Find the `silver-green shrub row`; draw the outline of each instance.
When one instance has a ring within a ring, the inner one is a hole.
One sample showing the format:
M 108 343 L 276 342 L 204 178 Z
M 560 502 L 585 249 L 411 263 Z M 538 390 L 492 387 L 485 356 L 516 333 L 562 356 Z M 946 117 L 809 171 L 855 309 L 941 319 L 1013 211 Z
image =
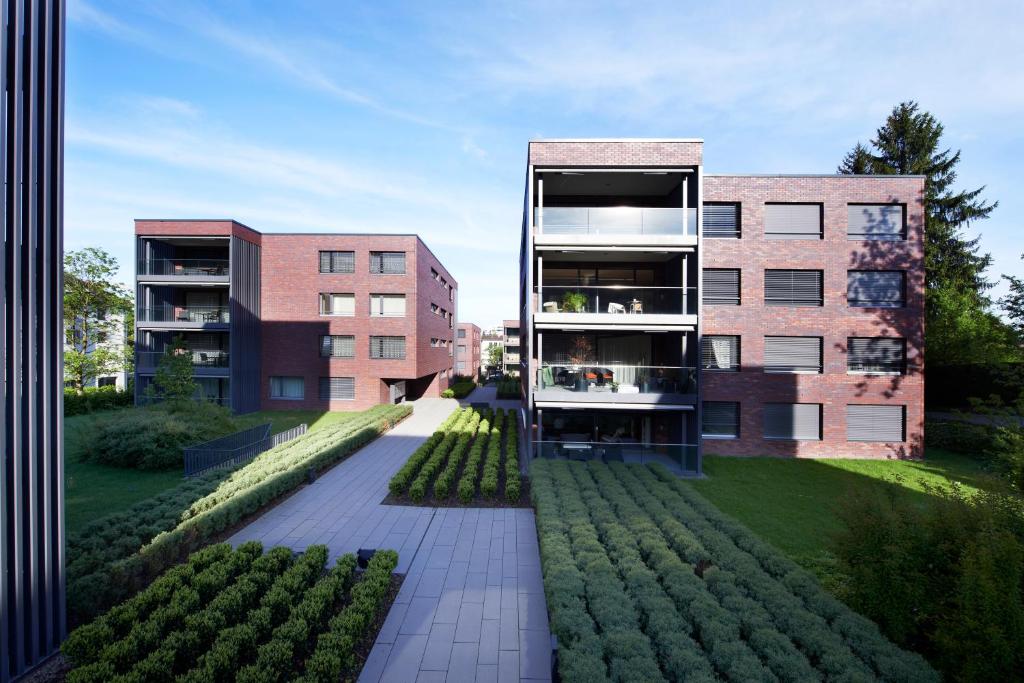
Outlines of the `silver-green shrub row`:
M 481 420 L 477 436 L 469 452 L 462 475 L 459 480 L 457 487 L 457 493 L 460 500 L 463 504 L 470 504 L 476 492 L 481 460 L 489 439 L 499 438 L 500 428 L 496 425 L 499 417 L 492 414 L 494 425 L 487 419 Z
M 509 418 L 510 424 L 506 431 L 505 456 L 505 474 L 506 478 L 505 487 L 506 499 L 510 502 L 518 502 L 521 494 L 521 475 L 518 457 L 518 434 L 519 428 L 518 413 L 512 409 Z
M 869 622 L 823 592 L 815 580 L 707 502 L 667 470 L 632 466 L 536 461 L 532 471 L 548 603 L 552 616 L 552 629 L 569 655 L 558 657 L 563 680 L 631 679 L 639 669 L 637 649 L 619 650 L 621 643 L 607 643 L 607 615 L 594 612 L 605 608 L 587 592 L 595 574 L 607 588 L 619 579 L 639 613 L 661 676 L 669 680 L 860 680 L 935 681 L 938 677 L 919 656 L 897 649 Z M 592 528 L 617 574 L 612 576 L 591 535 Z M 575 558 L 575 573 L 565 558 L 567 535 Z M 600 641 L 604 660 L 592 661 L 596 638 Z M 655 679 L 647 662 L 647 678 Z
M 501 433 L 505 432 L 508 428 L 508 416 L 499 409 L 496 419 L 496 424 L 500 431 L 496 437 L 489 440 L 483 465 L 479 488 L 482 495 L 492 499 L 496 497 L 498 486 L 498 474 L 501 457 L 502 447 Z
M 436 498 L 447 498 L 451 490 L 452 485 L 472 442 L 476 436 L 481 420 L 481 414 L 474 410 L 471 414 L 469 420 L 462 426 L 456 443 L 446 460 L 443 467 L 435 480 L 433 490 Z
M 446 419 L 430 437 L 414 451 L 400 469 L 392 477 L 389 483 L 389 490 L 392 495 L 399 495 L 405 491 L 421 467 L 445 438 L 451 428 L 462 416 L 462 411 L 457 410 L 449 415 Z
M 421 502 L 426 494 L 427 487 L 430 481 L 436 474 L 452 451 L 467 444 L 471 435 L 465 433 L 475 411 L 467 408 L 459 410 L 459 416 L 453 424 L 445 438 L 431 454 L 423 464 L 409 488 L 410 498 L 415 502 Z
M 309 470 L 319 470 L 340 460 L 367 443 L 411 413 L 410 405 L 376 407 L 340 425 L 323 428 L 270 450 L 233 472 L 218 472 L 191 480 L 125 511 L 97 520 L 68 540 L 68 609 L 71 620 L 81 624 L 135 593 L 147 580 L 207 543 L 212 536 L 235 524 L 267 503 L 306 482 Z
M 369 636 L 368 630 L 387 596 L 391 573 L 398 563 L 395 551 L 378 551 L 361 581 L 355 583 L 355 555 L 343 555 L 332 569 L 325 573 L 326 546 L 311 546 L 296 562 L 288 548 L 275 548 L 263 556 L 261 544 L 252 541 L 233 551 L 225 544 L 195 553 L 187 564 L 171 569 L 144 591 L 88 625 L 75 630 L 61 648 L 73 668 L 66 679 L 72 683 L 111 681 L 119 683 L 209 683 L 235 681 L 269 683 L 300 678 L 311 681 L 338 680 L 343 672 L 354 677 L 355 650 Z

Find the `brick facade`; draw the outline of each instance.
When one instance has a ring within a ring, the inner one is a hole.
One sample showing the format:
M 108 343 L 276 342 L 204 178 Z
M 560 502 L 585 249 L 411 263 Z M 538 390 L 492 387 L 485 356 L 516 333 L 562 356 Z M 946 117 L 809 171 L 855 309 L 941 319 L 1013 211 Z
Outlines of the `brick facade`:
M 741 268 L 741 304 L 737 306 L 701 306 L 703 334 L 741 335 L 740 372 L 702 372 L 704 401 L 740 401 L 740 438 L 733 440 L 705 440 L 705 451 L 717 454 L 870 457 L 921 457 L 923 444 L 924 360 L 923 179 L 910 177 L 771 177 L 707 175 L 704 181 L 704 202 L 739 202 L 741 206 L 741 239 L 702 239 L 703 268 Z M 848 375 L 846 359 L 847 337 L 893 336 L 907 339 L 907 374 L 900 376 Z M 906 441 L 902 443 L 847 442 L 845 406 L 853 403 L 906 405 Z M 822 411 L 822 441 L 779 441 L 763 439 L 762 404 L 775 401 L 821 403 Z M 823 337 L 823 374 L 766 374 L 762 369 L 765 334 Z M 824 306 L 812 308 L 764 305 L 764 269 L 821 269 L 824 273 Z M 906 206 L 907 239 L 903 241 L 855 241 L 847 239 L 847 203 L 900 203 Z M 847 307 L 847 270 L 901 270 L 906 272 L 906 306 L 898 309 Z M 764 207 L 766 202 L 806 202 L 823 204 L 823 240 L 767 240 L 764 234 Z
M 650 165 L 683 166 L 698 165 L 702 164 L 702 142 L 698 140 L 675 141 L 643 140 L 621 140 L 567 141 L 545 140 L 529 142 L 529 159 L 531 164 L 538 166 L 627 166 Z
M 473 323 L 461 322 L 457 324 L 455 367 L 456 373 L 475 377 L 481 370 L 481 328 Z

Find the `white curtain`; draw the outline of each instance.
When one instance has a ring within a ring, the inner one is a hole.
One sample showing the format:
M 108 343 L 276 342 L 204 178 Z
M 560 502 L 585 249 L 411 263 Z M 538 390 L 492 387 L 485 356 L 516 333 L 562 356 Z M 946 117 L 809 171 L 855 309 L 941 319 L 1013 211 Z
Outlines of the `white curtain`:
M 645 369 L 635 367 L 649 365 L 651 361 L 651 338 L 647 335 L 633 335 L 601 339 L 598 344 L 596 362 L 602 367 L 610 369 L 613 374 L 613 380 L 621 385 L 635 384 L 640 372 L 651 373 Z
M 730 368 L 732 363 L 731 356 L 731 340 L 727 338 L 710 338 L 712 352 L 715 362 L 716 368 Z

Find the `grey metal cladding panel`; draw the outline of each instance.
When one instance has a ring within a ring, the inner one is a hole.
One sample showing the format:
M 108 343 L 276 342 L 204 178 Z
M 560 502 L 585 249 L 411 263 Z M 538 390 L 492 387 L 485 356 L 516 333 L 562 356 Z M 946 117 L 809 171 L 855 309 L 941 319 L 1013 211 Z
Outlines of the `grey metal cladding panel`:
M 817 239 L 822 236 L 823 224 L 823 208 L 821 204 L 791 204 L 785 203 L 771 204 L 765 204 L 764 227 L 766 239 Z
M 821 404 L 801 403 L 765 403 L 763 407 L 764 427 L 764 438 L 769 439 L 802 440 L 821 440 Z
M 900 240 L 905 239 L 904 206 L 900 205 L 878 205 L 848 204 L 848 219 L 847 236 L 851 239 L 876 240 Z
M 905 408 L 901 405 L 871 405 L 849 404 L 846 411 L 847 435 L 847 441 L 876 442 L 901 442 L 905 440 Z
M 764 371 L 769 372 L 822 372 L 822 337 L 804 337 L 766 336 L 764 340 Z
M 232 237 L 230 255 L 231 301 L 230 361 L 231 369 L 230 389 L 232 410 L 238 413 L 252 412 L 259 409 L 261 396 L 260 385 L 261 379 L 260 364 L 261 342 L 260 315 L 260 266 L 261 250 L 260 246 L 236 237 Z
M 56 650 L 65 633 L 62 419 L 62 196 L 64 4 L 61 0 L 35 2 L 4 0 L 2 7 L 3 134 L 0 138 L 4 159 L 3 248 L 0 271 L 5 303 L 0 322 L 0 354 L 5 365 L 0 382 L 0 404 L 5 415 L 0 434 L 3 445 L 0 484 L 0 682 L 20 675 Z

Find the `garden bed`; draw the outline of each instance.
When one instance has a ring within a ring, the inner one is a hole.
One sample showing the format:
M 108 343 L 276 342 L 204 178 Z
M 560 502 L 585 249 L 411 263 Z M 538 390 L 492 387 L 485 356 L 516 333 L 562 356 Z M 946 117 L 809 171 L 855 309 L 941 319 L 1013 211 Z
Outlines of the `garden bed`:
M 226 544 L 207 547 L 156 579 L 148 588 L 91 623 L 74 630 L 62 646 L 63 657 L 72 668 L 65 679 L 73 683 L 113 680 L 198 683 L 233 680 L 254 682 L 296 680 L 309 682 L 355 680 L 395 595 L 400 579 L 391 575 L 399 559 L 394 551 L 377 551 L 364 573 L 356 570 L 356 556 L 347 553 L 325 572 L 326 546 L 312 546 L 297 558 L 289 548 L 277 547 L 264 554 L 259 542 L 248 542 L 233 550 Z
M 153 577 L 194 551 L 214 541 L 227 531 L 240 525 L 267 506 L 288 495 L 308 481 L 309 474 L 331 467 L 383 433 L 411 412 L 411 407 L 404 405 L 374 408 L 343 423 L 323 428 L 265 452 L 246 465 L 232 472 L 217 472 L 193 478 L 153 498 L 139 503 L 122 513 L 107 516 L 87 525 L 67 541 L 68 615 L 72 625 L 87 621 L 145 586 Z
M 899 649 L 882 636 L 873 622 L 853 612 L 824 591 L 814 577 L 722 513 L 662 467 L 538 460 L 531 467 L 543 572 L 552 630 L 559 643 L 559 672 L 563 681 L 624 680 L 727 680 L 744 681 L 845 679 L 849 680 L 938 681 L 938 676 L 920 656 Z
M 519 464 L 518 425 L 516 410 L 466 408 L 455 410 L 442 424 L 409 458 L 389 482 L 389 495 L 384 502 L 388 504 L 446 507 L 518 507 L 529 498 L 528 482 L 521 474 Z

